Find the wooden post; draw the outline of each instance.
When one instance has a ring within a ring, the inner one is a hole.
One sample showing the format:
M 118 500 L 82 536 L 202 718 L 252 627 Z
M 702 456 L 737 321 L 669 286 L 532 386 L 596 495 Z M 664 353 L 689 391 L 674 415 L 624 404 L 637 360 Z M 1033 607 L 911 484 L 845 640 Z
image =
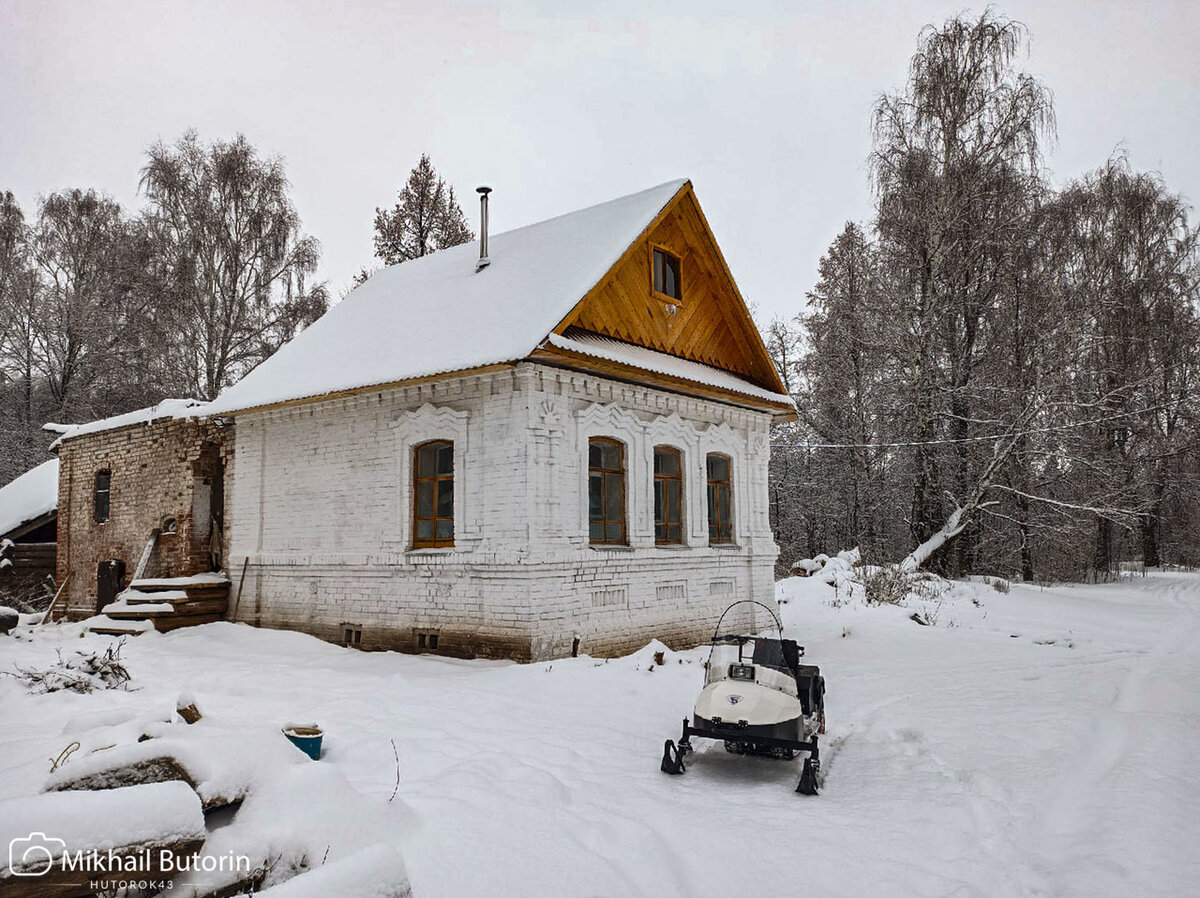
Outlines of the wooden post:
M 159 528 L 154 528 L 148 542 L 142 554 L 137 567 L 133 575 L 130 580 L 130 584 L 143 577 L 153 550 L 160 532 Z
M 69 570 L 62 583 L 59 587 L 54 596 L 50 605 L 39 622 L 39 625 L 43 624 L 50 620 L 54 608 L 69 582 L 71 578 L 71 573 Z
M 239 584 L 232 617 L 232 620 L 236 622 L 238 609 L 240 605 L 240 599 L 249 561 L 248 554 L 244 559 L 243 567 L 239 581 Z

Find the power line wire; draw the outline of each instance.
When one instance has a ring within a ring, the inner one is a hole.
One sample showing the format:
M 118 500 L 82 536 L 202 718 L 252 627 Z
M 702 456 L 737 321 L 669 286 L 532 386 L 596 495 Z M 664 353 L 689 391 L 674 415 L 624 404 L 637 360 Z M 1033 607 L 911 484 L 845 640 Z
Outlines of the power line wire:
M 1161 410 L 1161 405 L 1068 424 L 1029 429 L 1013 433 L 1005 433 L 986 436 L 941 439 L 937 440 L 870 443 L 816 443 L 798 442 L 772 439 L 771 443 L 772 447 L 809 449 L 863 449 L 912 448 L 924 446 L 950 445 L 993 441 L 1034 434 L 1055 432 L 1107 422 Z

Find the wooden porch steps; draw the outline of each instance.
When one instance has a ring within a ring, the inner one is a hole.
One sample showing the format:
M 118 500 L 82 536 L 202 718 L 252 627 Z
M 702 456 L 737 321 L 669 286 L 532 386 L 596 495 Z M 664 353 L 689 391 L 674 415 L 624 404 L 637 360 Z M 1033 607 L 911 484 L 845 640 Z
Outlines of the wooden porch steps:
M 134 580 L 127 589 L 118 595 L 116 602 L 106 606 L 88 627 L 89 632 L 107 635 L 136 635 L 150 629 L 165 632 L 184 627 L 214 622 L 224 619 L 228 606 L 230 580 L 222 574 L 203 574 L 190 577 Z

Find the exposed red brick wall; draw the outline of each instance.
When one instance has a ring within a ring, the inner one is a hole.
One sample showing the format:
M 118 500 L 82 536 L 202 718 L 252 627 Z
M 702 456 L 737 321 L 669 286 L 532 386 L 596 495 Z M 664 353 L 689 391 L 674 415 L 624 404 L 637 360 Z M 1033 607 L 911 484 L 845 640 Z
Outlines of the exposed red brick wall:
M 127 579 L 132 576 L 153 529 L 161 527 L 165 518 L 174 517 L 177 532 L 160 536 L 147 568 L 147 576 L 185 576 L 210 570 L 210 539 L 204 522 L 192 521 L 198 478 L 213 480 L 223 462 L 226 470 L 225 481 L 229 483 L 233 446 L 231 429 L 206 421 L 165 419 L 156 422 L 77 436 L 60 444 L 57 581 L 60 585 L 69 572 L 72 578 L 59 605 L 74 620 L 97 613 L 97 568 L 101 561 L 116 558 L 125 562 Z M 94 521 L 94 488 L 97 471 L 111 471 L 109 519 L 101 524 Z M 229 518 L 227 501 L 224 532 L 227 540 Z

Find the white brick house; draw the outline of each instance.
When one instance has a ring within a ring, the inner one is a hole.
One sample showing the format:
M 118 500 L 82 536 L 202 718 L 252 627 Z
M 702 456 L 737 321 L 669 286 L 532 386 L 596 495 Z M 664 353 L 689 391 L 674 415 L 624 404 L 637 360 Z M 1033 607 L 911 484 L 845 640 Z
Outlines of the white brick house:
M 360 645 L 467 655 L 543 659 L 574 653 L 610 654 L 642 645 L 654 636 L 676 646 L 701 641 L 734 597 L 772 602 L 775 544 L 768 525 L 767 478 L 770 421 L 795 415 L 686 181 L 674 183 L 490 238 L 490 265 L 477 270 L 478 243 L 454 248 L 380 272 L 211 406 L 207 413 L 235 418 L 234 464 L 228 487 L 230 572 L 247 571 L 236 618 Z

